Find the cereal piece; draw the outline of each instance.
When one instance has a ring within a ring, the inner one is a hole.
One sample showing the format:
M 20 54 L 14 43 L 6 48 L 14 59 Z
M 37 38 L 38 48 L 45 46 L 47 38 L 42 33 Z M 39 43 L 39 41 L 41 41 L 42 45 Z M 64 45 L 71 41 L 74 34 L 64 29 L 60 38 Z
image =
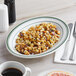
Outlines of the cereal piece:
M 54 28 L 56 28 L 56 25 L 51 26 Z
M 56 34 L 60 35 L 60 31 L 56 30 L 56 32 L 55 30 Z
M 25 55 L 30 55 L 30 54 L 26 49 L 24 52 Z
M 55 31 L 55 28 L 51 28 L 51 30 Z

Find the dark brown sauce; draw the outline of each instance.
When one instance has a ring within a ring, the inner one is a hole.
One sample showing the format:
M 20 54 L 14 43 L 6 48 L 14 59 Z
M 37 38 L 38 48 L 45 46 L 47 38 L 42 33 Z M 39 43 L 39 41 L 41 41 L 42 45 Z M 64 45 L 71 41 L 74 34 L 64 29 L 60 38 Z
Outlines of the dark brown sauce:
M 7 68 L 9 69 L 5 69 L 2 73 L 3 76 L 23 76 L 23 73 L 19 70 L 15 68 Z

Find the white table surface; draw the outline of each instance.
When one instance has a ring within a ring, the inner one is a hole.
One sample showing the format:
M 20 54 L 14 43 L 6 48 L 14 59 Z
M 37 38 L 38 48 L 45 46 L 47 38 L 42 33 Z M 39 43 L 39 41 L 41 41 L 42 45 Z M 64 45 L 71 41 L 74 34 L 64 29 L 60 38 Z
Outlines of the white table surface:
M 9 32 L 16 26 L 22 22 L 28 19 L 33 17 L 44 16 L 51 16 L 59 18 L 66 22 L 67 24 L 71 22 L 74 23 L 75 20 L 76 22 L 76 0 L 14 0 L 16 1 L 16 5 L 17 21 L 13 24 L 11 25 L 8 31 L 4 33 L 0 33 L 0 63 L 1 63 L 8 61 L 12 61 L 13 60 L 18 61 L 22 63 L 26 66 L 30 67 L 32 71 L 32 75 L 30 76 L 37 76 L 40 72 L 51 69 L 64 69 L 75 73 L 76 71 L 76 65 L 72 65 L 64 64 L 55 63 L 53 62 L 54 56 L 54 54 L 48 55 L 48 56 L 36 59 L 24 59 L 18 58 L 14 56 L 11 55 L 7 50 L 5 45 L 5 41 Z M 0 3 L 3 3 L 3 0 L 0 0 Z

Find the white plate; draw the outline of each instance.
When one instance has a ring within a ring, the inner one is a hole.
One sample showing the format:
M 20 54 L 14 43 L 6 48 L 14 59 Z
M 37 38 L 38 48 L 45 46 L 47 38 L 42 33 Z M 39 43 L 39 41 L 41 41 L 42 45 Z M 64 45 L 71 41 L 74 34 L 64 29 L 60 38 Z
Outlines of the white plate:
M 48 73 L 53 72 L 53 73 L 58 71 L 59 72 L 65 73 L 64 72 L 68 73 L 72 76 L 76 76 L 76 75 L 71 72 L 67 71 L 68 70 L 56 69 L 51 69 L 53 70 L 49 70 L 42 72 L 36 76 L 47 76 Z
M 26 21 L 20 24 L 13 29 L 9 34 L 6 41 L 6 45 L 9 52 L 15 56 L 23 58 L 36 58 L 45 56 L 49 54 L 51 54 L 56 51 L 56 49 L 60 47 L 64 42 L 66 42 L 67 39 L 69 35 L 69 29 L 67 25 L 61 20 L 57 18 L 53 17 L 36 17 L 38 18 L 33 18 Z M 58 30 L 60 30 L 61 34 L 60 39 L 61 40 L 52 47 L 54 48 L 52 48 L 47 51 L 40 54 L 32 55 L 25 55 L 21 54 L 15 50 L 15 47 L 16 43 L 15 42 L 18 35 L 20 31 L 24 30 L 28 30 L 31 26 L 35 26 L 43 22 L 52 23 L 56 25 Z

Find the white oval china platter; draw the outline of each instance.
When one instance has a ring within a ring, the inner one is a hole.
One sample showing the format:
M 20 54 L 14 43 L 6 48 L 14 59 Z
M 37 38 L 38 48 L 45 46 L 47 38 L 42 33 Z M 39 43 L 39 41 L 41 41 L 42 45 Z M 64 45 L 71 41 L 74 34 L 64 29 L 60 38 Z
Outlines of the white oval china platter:
M 44 16 L 46 17 L 39 17 L 33 18 L 23 22 L 14 28 L 9 34 L 6 41 L 6 46 L 9 52 L 15 56 L 22 58 L 36 58 L 45 56 L 49 54 L 51 54 L 56 51 L 56 49 L 60 47 L 65 41 L 66 43 L 67 38 L 68 40 L 69 33 L 69 29 L 67 25 L 61 20 L 57 18 L 53 17 L 48 17 Z M 26 55 L 20 54 L 20 53 L 16 51 L 15 47 L 16 43 L 16 38 L 17 38 L 19 33 L 23 30 L 27 30 L 26 31 L 32 26 L 35 26 L 41 23 L 43 23 L 43 22 L 55 24 L 56 25 L 58 30 L 61 32 L 60 39 L 53 47 L 45 52 L 44 52 L 40 54 L 30 55 Z

